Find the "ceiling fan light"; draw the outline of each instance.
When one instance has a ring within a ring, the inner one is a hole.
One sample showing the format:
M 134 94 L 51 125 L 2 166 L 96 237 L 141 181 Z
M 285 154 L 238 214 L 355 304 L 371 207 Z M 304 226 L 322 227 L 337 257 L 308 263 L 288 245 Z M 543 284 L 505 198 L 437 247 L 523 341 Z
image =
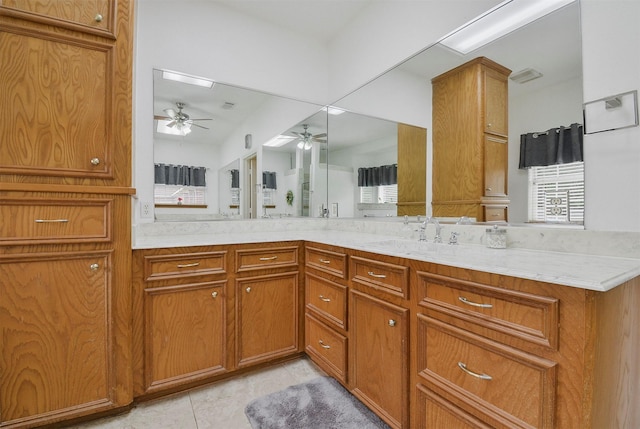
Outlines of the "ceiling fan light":
M 299 143 L 298 141 L 297 148 L 300 149 L 304 149 L 305 145 L 305 142 L 304 141 L 300 141 Z
M 310 141 L 306 141 L 304 144 L 304 150 L 310 150 L 312 146 L 311 142 Z

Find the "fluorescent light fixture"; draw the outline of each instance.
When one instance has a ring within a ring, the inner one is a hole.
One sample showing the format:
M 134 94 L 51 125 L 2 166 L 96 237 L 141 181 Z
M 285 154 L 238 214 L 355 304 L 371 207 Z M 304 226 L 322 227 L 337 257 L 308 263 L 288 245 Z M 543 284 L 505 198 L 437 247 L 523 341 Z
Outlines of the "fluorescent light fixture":
M 176 81 L 184 83 L 208 88 L 212 88 L 214 84 L 212 80 L 196 77 L 179 73 L 163 70 L 162 75 L 163 79 Z
M 519 28 L 554 11 L 571 3 L 576 0 L 508 0 L 501 3 L 486 13 L 459 28 L 440 41 L 440 43 L 462 54 L 466 54 Z
M 264 143 L 263 146 L 272 147 L 280 147 L 296 139 L 296 137 L 283 135 L 279 135 Z
M 169 120 L 163 120 L 159 119 L 157 122 L 157 129 L 156 127 L 157 132 L 172 135 L 185 136 L 191 132 L 191 124 L 189 123 L 181 124 L 177 124 L 172 127 L 166 125 L 173 121 Z
M 331 115 L 339 115 L 345 113 L 345 110 L 331 106 L 328 106 L 321 109 Z

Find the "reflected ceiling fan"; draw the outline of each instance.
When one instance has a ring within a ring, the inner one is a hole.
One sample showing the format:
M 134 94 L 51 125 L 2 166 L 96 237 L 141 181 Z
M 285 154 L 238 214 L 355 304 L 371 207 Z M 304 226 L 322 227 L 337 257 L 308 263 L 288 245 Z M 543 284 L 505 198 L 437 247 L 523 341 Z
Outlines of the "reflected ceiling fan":
M 182 135 L 188 135 L 191 131 L 191 127 L 194 126 L 208 130 L 209 128 L 194 123 L 194 121 L 209 121 L 214 119 L 210 118 L 192 119 L 187 113 L 183 112 L 183 108 L 187 105 L 183 102 L 176 102 L 177 112 L 174 108 L 163 109 L 167 116 L 161 116 L 155 115 L 153 119 L 168 121 L 165 126 L 172 129 L 174 128 L 182 133 Z
M 309 124 L 303 124 L 304 131 L 301 133 L 295 131 L 291 132 L 294 135 L 300 140 L 297 145 L 298 149 L 310 150 L 313 142 L 326 143 L 327 141 L 326 139 L 327 135 L 326 133 L 316 134 L 311 134 L 308 130 Z

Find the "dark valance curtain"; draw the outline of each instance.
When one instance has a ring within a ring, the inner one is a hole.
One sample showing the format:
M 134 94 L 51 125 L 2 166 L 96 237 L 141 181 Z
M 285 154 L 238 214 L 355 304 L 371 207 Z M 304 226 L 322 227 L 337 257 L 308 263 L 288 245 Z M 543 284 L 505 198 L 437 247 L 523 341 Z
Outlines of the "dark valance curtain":
M 231 169 L 233 170 L 230 170 L 231 178 L 231 188 L 234 189 L 239 188 L 239 170 L 235 169 Z
M 552 128 L 545 132 L 522 134 L 520 138 L 520 157 L 519 168 L 524 169 L 536 166 L 545 166 L 569 163 L 579 161 L 583 161 L 583 126 L 577 123 L 567 127 Z
M 155 184 L 194 186 L 206 186 L 206 181 L 205 177 L 206 169 L 205 167 L 197 167 L 180 165 L 164 164 L 160 163 L 154 165 Z
M 264 171 L 263 174 L 263 188 L 268 189 L 277 189 L 276 178 L 276 172 Z
M 360 168 L 358 170 L 358 187 L 393 185 L 397 184 L 397 163 L 392 165 L 386 165 L 378 167 Z

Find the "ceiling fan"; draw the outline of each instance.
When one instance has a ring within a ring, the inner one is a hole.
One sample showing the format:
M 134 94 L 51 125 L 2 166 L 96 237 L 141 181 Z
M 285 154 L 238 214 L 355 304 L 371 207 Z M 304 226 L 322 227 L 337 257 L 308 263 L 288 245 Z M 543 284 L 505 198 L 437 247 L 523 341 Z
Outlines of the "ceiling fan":
M 314 135 L 307 131 L 309 126 L 308 124 L 303 124 L 304 131 L 301 133 L 295 131 L 291 132 L 294 135 L 300 140 L 297 145 L 298 149 L 310 150 L 313 142 L 326 143 L 327 141 L 326 139 L 327 135 L 326 133 L 316 134 Z
M 212 118 L 192 119 L 187 113 L 183 112 L 183 108 L 187 105 L 183 102 L 176 102 L 177 112 L 174 108 L 163 109 L 167 116 L 154 115 L 154 119 L 168 121 L 165 126 L 169 128 L 174 128 L 174 127 L 184 135 L 191 133 L 191 127 L 194 126 L 208 130 L 209 128 L 194 123 L 194 121 L 205 121 L 212 120 Z

